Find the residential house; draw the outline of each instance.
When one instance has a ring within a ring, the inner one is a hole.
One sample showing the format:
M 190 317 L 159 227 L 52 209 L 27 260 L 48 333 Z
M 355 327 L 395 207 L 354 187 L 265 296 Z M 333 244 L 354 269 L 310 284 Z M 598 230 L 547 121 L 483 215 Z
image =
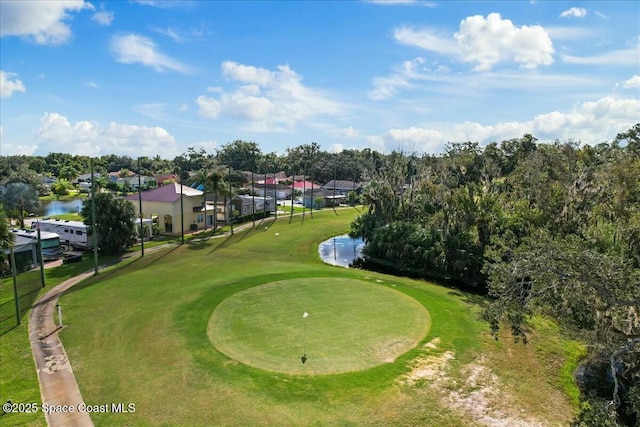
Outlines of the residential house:
M 57 180 L 57 178 L 49 176 L 42 176 L 42 182 L 44 189 L 44 193 L 47 194 L 51 192 L 51 189 Z
M 300 191 L 300 193 L 312 188 L 315 190 L 315 189 L 319 189 L 322 187 L 321 186 L 305 179 L 301 179 L 303 180 L 294 181 L 293 184 L 294 189 Z
M 173 183 L 178 182 L 178 176 L 174 174 L 158 174 L 153 176 L 154 180 L 157 182 L 157 186 L 159 187 Z
M 84 182 L 87 183 L 91 183 L 91 173 L 86 173 L 88 174 L 82 174 L 78 176 L 72 181 L 71 182 L 72 184 L 77 185 Z M 95 172 L 94 175 L 94 179 L 97 178 L 101 177 L 101 173 Z
M 115 182 L 121 190 L 126 186 L 133 191 L 137 191 L 139 183 L 139 181 L 143 189 L 152 189 L 158 187 L 157 182 L 154 178 L 148 176 L 140 175 L 134 175 L 122 178 L 117 178 Z
M 261 197 L 249 195 L 236 195 L 231 200 L 232 211 L 236 212 L 238 216 L 243 216 L 258 212 L 263 212 L 265 209 L 272 213 L 276 211 L 276 203 L 272 197 Z
M 313 208 L 317 209 L 325 207 L 339 206 L 341 203 L 345 203 L 347 199 L 347 196 L 324 188 L 318 188 L 320 189 L 306 190 L 303 195 L 303 205 L 308 208 Z
M 262 179 L 254 177 L 254 181 L 259 184 L 277 184 L 285 181 L 288 179 L 286 173 L 283 171 L 281 171 L 276 173 L 270 174 L 269 173 L 261 176 Z
M 121 171 L 116 171 L 114 172 L 109 172 L 108 175 L 108 180 L 111 182 L 116 182 L 118 178 L 120 178 Z M 127 174 L 128 177 L 135 175 L 134 172 L 128 171 Z
M 86 193 L 90 192 L 92 184 L 91 177 L 91 172 L 86 174 L 82 174 L 72 181 L 72 184 L 76 185 L 80 192 Z M 101 174 L 95 171 L 94 175 L 94 179 L 100 178 Z
M 205 215 L 205 205 L 203 205 L 203 192 L 185 185 L 182 186 L 176 182 L 148 191 L 140 193 L 142 201 L 142 217 L 156 219 L 160 232 L 173 233 L 178 234 L 182 232 L 182 223 L 185 231 L 204 229 L 206 220 L 207 227 L 213 223 L 213 204 L 206 203 L 206 219 Z M 138 211 L 139 195 L 135 194 L 124 197 L 135 205 Z M 224 207 L 221 203 L 218 207 L 218 218 L 224 218 Z M 182 200 L 182 212 L 181 209 L 181 198 Z
M 293 191 L 291 185 L 279 184 L 268 183 L 266 184 L 256 184 L 246 187 L 244 187 L 259 197 L 265 197 L 265 191 L 267 196 L 274 197 L 278 200 L 283 200 L 290 199 Z
M 348 180 L 331 180 L 321 187 L 322 188 L 333 191 L 335 190 L 336 194 L 345 195 L 352 191 L 359 193 L 362 187 L 361 184 Z

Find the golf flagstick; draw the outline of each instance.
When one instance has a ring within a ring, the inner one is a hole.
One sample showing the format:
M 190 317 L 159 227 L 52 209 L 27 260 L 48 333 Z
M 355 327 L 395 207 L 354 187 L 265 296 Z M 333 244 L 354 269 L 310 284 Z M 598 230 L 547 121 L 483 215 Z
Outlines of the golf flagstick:
M 304 336 L 304 342 L 305 340 L 304 349 L 304 353 L 301 359 L 301 360 L 304 365 L 307 359 L 306 353 L 307 355 L 307 323 L 306 318 L 310 315 L 306 312 L 305 311 L 303 315 L 304 323 L 304 329 L 305 327 Z

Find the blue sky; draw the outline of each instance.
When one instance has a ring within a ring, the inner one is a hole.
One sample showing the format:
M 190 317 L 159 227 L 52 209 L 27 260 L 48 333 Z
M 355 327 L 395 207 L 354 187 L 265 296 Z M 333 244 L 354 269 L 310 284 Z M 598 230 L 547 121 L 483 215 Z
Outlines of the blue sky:
M 0 6 L 0 155 L 45 155 L 51 151 L 88 155 L 117 154 L 173 157 L 193 146 L 211 152 L 234 139 L 256 141 L 264 152 L 284 153 L 288 147 L 315 142 L 328 151 L 368 147 L 385 152 L 397 149 L 420 153 L 440 153 L 447 142 L 476 141 L 485 144 L 531 133 L 541 140 L 572 139 L 591 144 L 608 141 L 640 120 L 640 3 L 632 1 L 480 1 L 128 1 L 100 2 L 74 1 L 1 1 Z

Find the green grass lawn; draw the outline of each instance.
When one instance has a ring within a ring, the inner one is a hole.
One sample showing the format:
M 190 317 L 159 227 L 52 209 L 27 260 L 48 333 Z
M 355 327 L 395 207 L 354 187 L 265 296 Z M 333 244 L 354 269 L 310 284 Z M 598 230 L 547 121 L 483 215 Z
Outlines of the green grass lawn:
M 15 403 L 42 402 L 29 339 L 28 326 L 28 315 L 32 305 L 40 295 L 65 280 L 91 268 L 93 260 L 86 259 L 78 263 L 67 264 L 51 269 L 45 269 L 46 288 L 41 287 L 40 271 L 31 271 L 18 275 L 17 284 L 20 303 L 20 318 L 21 324 L 17 325 L 16 319 L 12 277 L 0 279 L 0 402 L 11 400 Z M 40 413 L 10 414 L 0 415 L 0 426 L 46 426 L 44 416 Z
M 276 223 L 261 222 L 254 228 L 236 232 L 233 237 L 215 237 L 148 254 L 79 284 L 60 299 L 68 328 L 60 332 L 86 404 L 135 403 L 136 413 L 92 415 L 95 425 L 293 425 L 415 425 L 470 426 L 470 419 L 443 405 L 426 381 L 410 387 L 402 383 L 418 359 L 450 350 L 456 356 L 449 362 L 451 375 L 483 356 L 505 382 L 521 409 L 555 422 L 570 419 L 573 406 L 559 378 L 563 363 L 551 368 L 543 367 L 534 348 L 493 340 L 478 314 L 483 299 L 421 281 L 326 265 L 318 258 L 317 245 L 328 237 L 345 233 L 358 211 L 349 209 L 314 211 L 314 217 L 279 218 Z M 345 363 L 349 368 L 327 368 L 321 372 L 300 371 L 302 312 L 307 311 L 308 367 L 319 369 L 316 358 L 323 349 L 326 367 L 331 365 L 333 357 L 348 358 L 349 348 L 357 349 L 358 357 Z M 229 346 L 246 339 L 245 355 L 234 354 L 216 341 L 226 334 Z M 380 349 L 394 349 L 391 336 L 415 343 L 383 357 Z M 551 357 L 564 360 L 562 349 L 547 345 L 543 361 Z M 511 365 L 511 360 L 536 361 L 536 372 Z M 289 335 L 293 344 L 262 349 L 269 342 Z M 524 383 L 525 387 L 511 387 L 512 381 L 542 376 L 542 381 Z M 261 370 L 256 360 L 262 350 L 271 365 Z M 252 316 L 260 317 L 260 332 L 243 321 Z M 16 425 L 11 414 L 0 419 L 1 424 Z M 286 370 L 290 354 L 296 371 Z M 438 338 L 437 350 L 424 346 Z M 349 316 L 354 316 L 354 329 L 349 331 Z M 535 404 L 525 397 L 535 390 Z M 331 344 L 331 337 L 343 333 L 338 342 Z M 294 286 L 307 287 L 301 295 Z M 2 399 L 14 397 L 3 390 Z M 336 283 L 323 288 L 320 283 Z M 7 342 L 19 342 L 12 336 Z
M 208 326 L 208 336 L 218 350 L 238 361 L 262 369 L 293 374 L 331 374 L 362 370 L 393 360 L 414 347 L 425 337 L 430 325 L 430 318 L 425 308 L 415 300 L 398 291 L 365 281 L 330 277 L 332 278 L 309 278 L 278 281 L 244 290 L 226 299 L 215 309 Z M 300 362 L 304 354 L 306 363 Z

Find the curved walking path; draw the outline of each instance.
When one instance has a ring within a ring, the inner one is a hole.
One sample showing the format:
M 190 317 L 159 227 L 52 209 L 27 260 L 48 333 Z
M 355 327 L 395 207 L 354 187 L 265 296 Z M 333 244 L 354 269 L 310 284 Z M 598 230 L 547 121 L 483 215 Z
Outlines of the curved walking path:
M 93 275 L 93 269 L 65 281 L 59 285 L 46 292 L 36 303 L 31 310 L 29 318 L 29 334 L 41 392 L 42 408 L 48 407 L 50 411 L 44 413 L 48 426 L 94 426 L 88 413 L 79 411 L 78 409 L 83 400 L 65 350 L 58 336 L 59 327 L 54 324 L 55 307 L 60 296 L 72 286 Z M 61 408 L 71 408 L 74 412 L 51 411 L 51 407 L 57 409 L 59 404 Z
M 58 336 L 58 332 L 61 328 L 55 324 L 54 320 L 57 316 L 55 309 L 59 297 L 71 287 L 94 275 L 94 269 L 90 269 L 61 283 L 43 294 L 33 306 L 29 316 L 29 335 L 41 392 L 42 409 L 46 406 L 50 411 L 44 413 L 48 425 L 54 427 L 90 426 L 94 425 L 88 413 L 79 411 L 80 405 L 84 403 L 69 360 L 63 345 Z M 99 266 L 99 269 L 112 265 L 128 257 L 128 255 L 118 260 Z M 162 249 L 166 245 L 162 245 L 151 248 L 150 252 Z M 63 408 L 73 408 L 73 412 L 61 410 Z

